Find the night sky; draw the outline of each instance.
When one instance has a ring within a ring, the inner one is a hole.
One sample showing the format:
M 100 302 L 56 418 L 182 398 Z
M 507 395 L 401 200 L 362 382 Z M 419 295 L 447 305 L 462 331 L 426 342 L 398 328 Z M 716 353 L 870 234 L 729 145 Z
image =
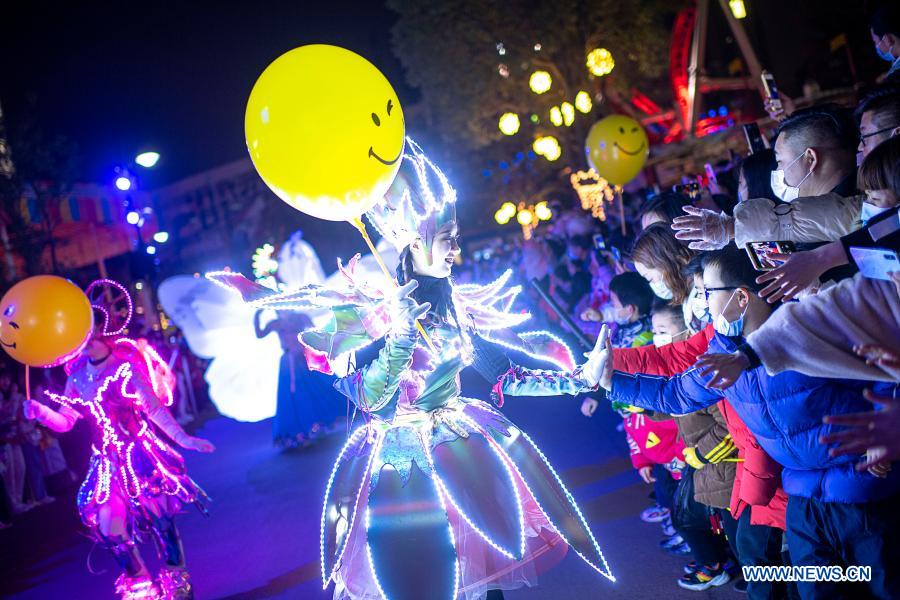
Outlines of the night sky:
M 0 99 L 10 128 L 23 117 L 30 96 L 37 100 L 36 119 L 47 134 L 62 133 L 78 143 L 81 179 L 110 182 L 114 165 L 129 161 L 139 150 L 155 148 L 164 158 L 155 172 L 141 177 L 146 187 L 157 187 L 246 155 L 243 136 L 244 105 L 255 79 L 270 62 L 289 49 L 309 43 L 329 43 L 344 46 L 365 56 L 384 72 L 406 105 L 418 100 L 418 93 L 407 85 L 401 65 L 390 49 L 390 29 L 397 17 L 377 0 L 354 2 L 340 1 L 267 0 L 258 2 L 120 2 L 79 6 L 86 3 L 6 2 L 0 14 Z M 751 15 L 744 23 L 763 65 L 774 73 L 782 90 L 793 96 L 800 93 L 803 80 L 820 79 L 824 88 L 848 85 L 844 52 L 828 53 L 828 40 L 840 32 L 848 33 L 861 80 L 868 81 L 887 67 L 874 56 L 864 16 L 875 0 L 746 0 Z M 724 47 L 729 39 L 717 2 L 712 2 L 709 66 L 721 69 L 734 52 Z
M 115 2 L 107 8 L 69 3 L 5 2 L 0 21 L 0 98 L 9 127 L 22 115 L 30 95 L 37 100 L 37 120 L 48 134 L 62 133 L 79 143 L 81 178 L 97 181 L 110 181 L 114 165 L 129 160 L 141 149 L 157 149 L 164 157 L 146 185 L 155 187 L 247 155 L 243 135 L 244 106 L 255 79 L 270 62 L 289 49 L 309 43 L 329 43 L 344 46 L 365 56 L 385 73 L 405 104 L 418 98 L 406 84 L 401 66 L 389 49 L 390 28 L 396 16 L 377 2 L 306 2 L 299 0 L 255 2 Z

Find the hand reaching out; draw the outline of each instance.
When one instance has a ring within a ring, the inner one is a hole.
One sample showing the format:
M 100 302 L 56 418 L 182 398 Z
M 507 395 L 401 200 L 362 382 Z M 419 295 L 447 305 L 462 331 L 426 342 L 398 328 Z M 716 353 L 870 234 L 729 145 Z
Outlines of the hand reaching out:
M 900 399 L 877 395 L 870 390 L 866 390 L 863 395 L 868 401 L 881 406 L 881 410 L 866 412 L 824 416 L 823 423 L 846 426 L 847 429 L 820 437 L 820 443 L 837 445 L 828 452 L 833 456 L 852 454 L 866 454 L 868 459 L 857 465 L 857 470 L 862 471 L 881 465 L 888 465 L 893 461 L 900 460 L 900 438 L 897 434 L 900 429 Z M 876 469 L 876 473 L 883 472 L 883 469 Z
M 427 302 L 420 304 L 414 299 L 409 296 L 418 286 L 418 282 L 412 279 L 411 281 L 395 290 L 395 294 L 391 301 L 397 309 L 395 322 L 393 324 L 394 330 L 406 334 L 413 334 L 416 329 L 416 321 L 426 315 L 432 304 Z
M 705 387 L 720 390 L 724 390 L 731 386 L 750 365 L 749 359 L 740 351 L 729 354 L 716 354 L 710 353 L 702 355 L 697 361 L 696 366 L 700 375 L 704 377 L 711 376 Z
M 900 369 L 900 356 L 897 352 L 880 345 L 870 344 L 862 344 L 854 346 L 853 351 L 861 357 L 866 359 L 866 364 L 871 365 L 883 366 L 895 369 Z
M 594 347 L 591 352 L 587 354 L 588 360 L 582 366 L 582 373 L 587 383 L 592 387 L 600 386 L 607 390 L 611 389 L 612 376 L 613 372 L 612 363 L 612 349 L 609 328 L 605 323 L 602 327 Z
M 759 296 L 766 299 L 771 304 L 780 300 L 787 301 L 792 299 L 800 292 L 818 283 L 818 279 L 829 267 L 823 263 L 814 251 L 785 254 L 773 252 L 766 252 L 766 258 L 774 263 L 782 263 L 778 267 L 757 277 L 756 282 L 760 284 L 770 282 L 767 286 L 759 291 Z
M 32 420 L 37 419 L 40 415 L 42 411 L 40 410 L 44 407 L 39 403 L 30 399 L 23 402 L 23 410 L 24 414 L 27 419 Z
M 671 227 L 676 232 L 675 237 L 680 240 L 692 240 L 688 247 L 697 250 L 714 250 L 724 248 L 731 240 L 734 234 L 729 230 L 733 227 L 732 218 L 722 212 L 717 212 L 692 206 L 684 206 L 683 209 L 686 215 L 677 217 L 673 220 Z

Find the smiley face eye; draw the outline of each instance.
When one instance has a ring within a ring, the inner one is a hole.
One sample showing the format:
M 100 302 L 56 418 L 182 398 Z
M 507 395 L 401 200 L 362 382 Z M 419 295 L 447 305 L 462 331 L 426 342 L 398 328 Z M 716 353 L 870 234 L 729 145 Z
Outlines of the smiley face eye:
M 632 132 L 637 132 L 638 130 L 638 128 L 637 127 L 633 127 L 632 130 Z
M 625 132 L 624 128 L 622 127 L 620 127 L 619 130 L 621 134 L 624 134 Z
M 4 308 L 3 315 L 6 316 L 11 316 L 13 313 L 15 308 L 13 304 L 10 304 L 5 310 Z
M 386 111 L 388 116 L 390 116 L 393 106 L 392 100 L 389 99 L 387 103 Z
M 19 329 L 19 325 L 15 322 L 10 321 L 9 324 L 11 327 L 18 330 Z
M 376 126 L 380 126 L 380 120 L 378 116 L 374 113 L 372 113 L 371 116 L 373 121 Z

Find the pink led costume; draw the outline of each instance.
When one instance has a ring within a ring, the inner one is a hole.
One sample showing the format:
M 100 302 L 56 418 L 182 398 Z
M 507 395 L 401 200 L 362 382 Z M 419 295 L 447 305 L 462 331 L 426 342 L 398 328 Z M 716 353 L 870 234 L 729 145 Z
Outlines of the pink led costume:
M 26 402 L 25 415 L 58 432 L 70 431 L 78 419 L 84 419 L 91 425 L 93 454 L 87 474 L 77 495 L 77 504 L 82 521 L 96 539 L 108 547 L 123 571 L 115 584 L 121 598 L 192 598 L 193 594 L 178 533 L 172 518 L 187 504 L 195 504 L 202 510 L 203 491 L 187 474 L 182 457 L 159 432 L 183 447 L 207 452 L 214 450 L 210 442 L 188 435 L 174 419 L 167 408 L 173 399 L 171 374 L 150 345 L 123 337 L 111 339 L 125 330 L 131 311 L 130 299 L 122 285 L 104 279 L 90 285 L 88 294 L 101 321 L 86 349 L 67 365 L 68 378 L 63 395 L 47 392 L 45 396 L 56 404 L 57 409 L 32 400 Z M 165 563 L 155 580 L 150 575 L 137 547 L 137 537 L 140 531 L 151 531 Z M 113 312 L 109 303 L 95 300 L 104 297 L 126 301 L 122 316 Z

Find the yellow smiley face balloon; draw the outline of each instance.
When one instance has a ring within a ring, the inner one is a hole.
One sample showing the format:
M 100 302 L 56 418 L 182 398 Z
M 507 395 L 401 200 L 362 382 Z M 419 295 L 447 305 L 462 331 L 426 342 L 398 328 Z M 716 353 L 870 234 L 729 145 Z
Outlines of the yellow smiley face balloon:
M 260 176 L 279 198 L 300 211 L 322 219 L 338 221 L 358 218 L 385 194 L 398 171 L 405 140 L 405 126 L 402 108 L 391 84 L 373 64 L 351 51 L 331 45 L 309 45 L 294 49 L 282 55 L 265 69 L 251 91 L 245 114 L 245 135 L 252 161 Z
M 0 300 L 0 344 L 11 357 L 21 363 L 34 367 L 49 367 L 61 364 L 80 352 L 89 339 L 93 329 L 93 312 L 87 297 L 81 289 L 67 279 L 50 275 L 40 275 L 28 278 L 14 285 Z
M 611 115 L 599 121 L 592 126 L 587 136 L 585 148 L 588 162 L 601 176 L 614 185 L 623 185 L 634 179 L 643 167 L 649 154 L 649 140 L 641 124 L 629 117 L 621 115 Z

